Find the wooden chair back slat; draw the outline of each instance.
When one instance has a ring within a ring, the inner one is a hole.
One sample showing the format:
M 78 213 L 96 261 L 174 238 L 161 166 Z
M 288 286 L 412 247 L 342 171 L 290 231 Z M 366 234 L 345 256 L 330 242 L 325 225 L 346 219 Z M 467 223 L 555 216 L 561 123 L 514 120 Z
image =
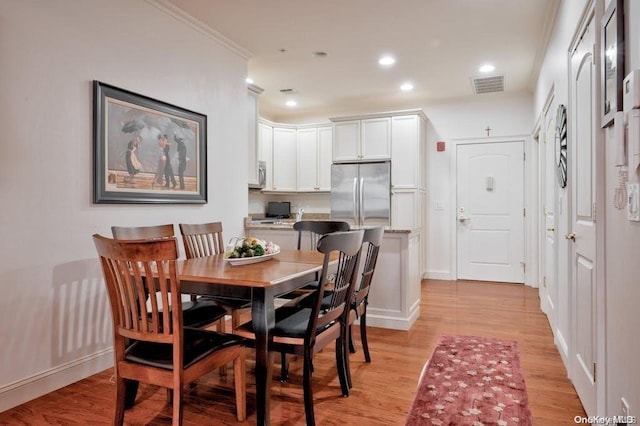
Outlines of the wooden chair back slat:
M 214 222 L 202 224 L 179 224 L 180 229 L 187 258 L 192 258 L 203 257 L 223 253 L 224 251 L 224 242 L 221 222 Z

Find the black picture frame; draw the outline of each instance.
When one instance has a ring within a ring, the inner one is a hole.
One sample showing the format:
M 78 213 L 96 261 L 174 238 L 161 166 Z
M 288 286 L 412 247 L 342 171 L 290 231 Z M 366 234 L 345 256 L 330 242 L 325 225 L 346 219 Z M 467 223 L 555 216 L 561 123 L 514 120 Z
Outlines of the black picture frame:
M 624 17 L 623 0 L 612 0 L 602 19 L 601 38 L 601 89 L 602 96 L 601 113 L 601 127 L 607 127 L 613 124 L 615 112 L 622 110 L 622 87 L 623 83 L 625 66 L 624 61 Z
M 94 172 L 93 203 L 186 204 L 203 204 L 207 202 L 207 119 L 205 115 L 100 82 L 93 81 L 94 95 Z

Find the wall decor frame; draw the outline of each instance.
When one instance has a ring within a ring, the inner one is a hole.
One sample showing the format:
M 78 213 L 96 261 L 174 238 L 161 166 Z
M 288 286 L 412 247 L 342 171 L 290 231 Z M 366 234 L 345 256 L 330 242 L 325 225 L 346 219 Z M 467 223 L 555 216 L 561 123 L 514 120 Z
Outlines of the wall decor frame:
M 94 80 L 94 121 L 93 126 L 94 146 L 93 203 L 168 203 L 203 204 L 207 202 L 207 116 Z
M 622 88 L 625 68 L 624 59 L 625 46 L 624 41 L 624 0 L 612 0 L 602 18 L 601 37 L 601 91 L 602 95 L 601 112 L 601 127 L 607 127 L 613 123 L 615 113 L 622 109 Z

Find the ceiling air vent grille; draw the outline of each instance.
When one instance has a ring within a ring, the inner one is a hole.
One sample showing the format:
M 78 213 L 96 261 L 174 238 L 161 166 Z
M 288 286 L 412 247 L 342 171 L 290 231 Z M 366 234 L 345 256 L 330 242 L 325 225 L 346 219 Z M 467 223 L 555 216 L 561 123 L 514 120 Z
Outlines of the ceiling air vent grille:
M 475 94 L 482 94 L 496 92 L 500 92 L 504 91 L 504 82 L 505 78 L 504 75 L 497 75 L 499 76 L 481 77 L 472 77 L 472 83 Z

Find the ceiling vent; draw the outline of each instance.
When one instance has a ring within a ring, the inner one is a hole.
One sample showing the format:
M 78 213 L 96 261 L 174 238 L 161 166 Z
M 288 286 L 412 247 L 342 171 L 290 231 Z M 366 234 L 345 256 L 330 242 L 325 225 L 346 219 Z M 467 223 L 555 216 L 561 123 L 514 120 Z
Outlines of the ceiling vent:
M 282 94 L 289 95 L 296 94 L 297 92 L 297 90 L 290 88 L 288 89 L 280 89 L 280 91 Z
M 472 77 L 472 83 L 475 94 L 482 94 L 496 92 L 500 92 L 504 91 L 504 87 L 505 75 L 496 75 L 498 76 L 482 77 Z

